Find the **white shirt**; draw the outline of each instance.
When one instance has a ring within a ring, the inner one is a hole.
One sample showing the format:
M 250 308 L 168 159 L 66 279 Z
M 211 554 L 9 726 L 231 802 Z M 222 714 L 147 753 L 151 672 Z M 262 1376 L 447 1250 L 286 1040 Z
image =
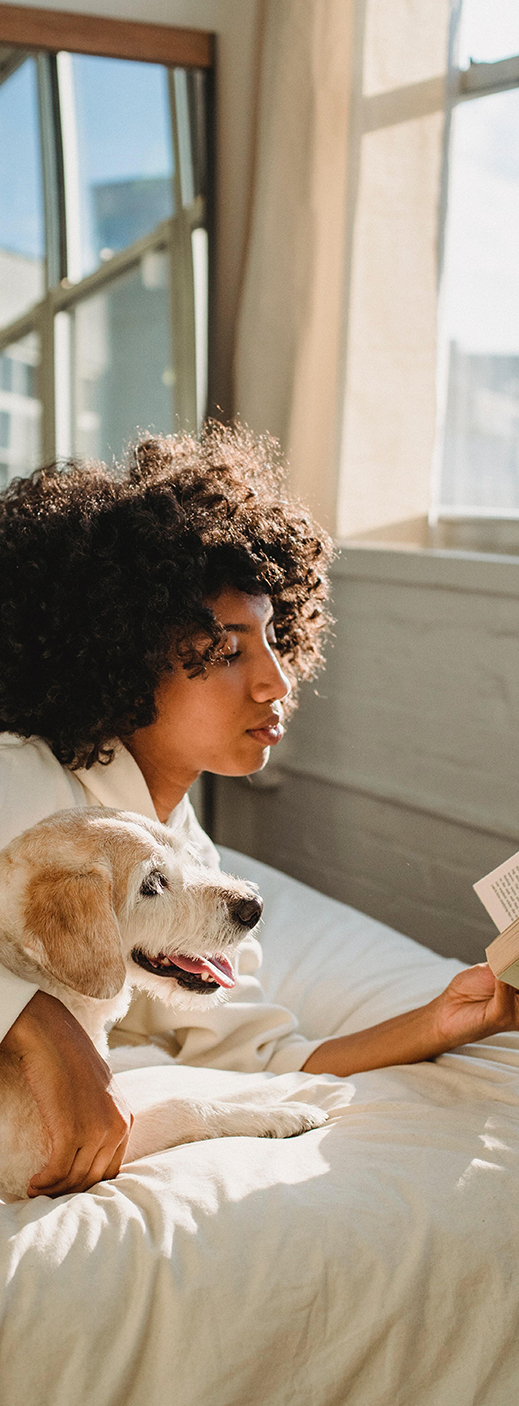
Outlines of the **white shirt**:
M 111 1043 L 142 1043 L 156 1035 L 179 1063 L 250 1072 L 266 1069 L 279 1074 L 301 1069 L 311 1053 L 323 1042 L 306 1040 L 299 1032 L 296 1017 L 285 1008 L 268 1002 L 257 975 L 263 957 L 259 943 L 250 933 L 241 943 L 237 955 L 237 983 L 226 1003 L 204 1011 L 179 1011 L 179 1025 L 175 1023 L 175 1010 L 138 991 L 128 1012 L 112 1036 Z M 0 736 L 0 849 L 46 816 L 70 807 L 103 806 L 133 811 L 156 820 L 157 816 L 145 778 L 130 753 L 119 743 L 113 762 L 106 766 L 96 763 L 91 769 L 73 772 L 59 763 L 46 743 L 38 738 L 25 740 L 3 732 Z M 37 990 L 37 985 L 22 980 L 0 965 L 0 1041 Z M 220 865 L 216 849 L 199 825 L 187 795 L 170 815 L 167 825 L 176 832 L 185 833 L 208 865 Z

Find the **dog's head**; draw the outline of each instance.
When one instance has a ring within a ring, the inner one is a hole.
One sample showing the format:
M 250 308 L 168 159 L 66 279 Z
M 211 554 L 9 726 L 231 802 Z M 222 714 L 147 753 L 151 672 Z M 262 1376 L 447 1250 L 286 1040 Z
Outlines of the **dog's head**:
M 2 949 L 9 940 L 30 969 L 34 967 L 81 994 L 105 1000 L 113 998 L 128 980 L 166 1001 L 185 1006 L 210 1006 L 236 984 L 231 958 L 246 931 L 257 925 L 263 906 L 254 886 L 204 866 L 188 843 L 162 825 L 132 813 L 95 808 L 61 812 L 46 819 L 11 843 L 0 855 L 0 926 L 3 930 Z

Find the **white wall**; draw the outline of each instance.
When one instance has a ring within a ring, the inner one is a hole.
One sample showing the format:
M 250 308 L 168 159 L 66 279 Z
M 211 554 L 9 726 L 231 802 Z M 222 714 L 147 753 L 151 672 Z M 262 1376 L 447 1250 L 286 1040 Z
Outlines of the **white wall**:
M 217 36 L 217 279 L 214 397 L 226 415 L 233 412 L 232 365 L 235 325 L 249 212 L 252 159 L 252 138 L 257 82 L 257 64 L 259 49 L 259 0 L 108 0 L 49 0 L 30 0 L 40 7 L 201 29 L 215 32 Z

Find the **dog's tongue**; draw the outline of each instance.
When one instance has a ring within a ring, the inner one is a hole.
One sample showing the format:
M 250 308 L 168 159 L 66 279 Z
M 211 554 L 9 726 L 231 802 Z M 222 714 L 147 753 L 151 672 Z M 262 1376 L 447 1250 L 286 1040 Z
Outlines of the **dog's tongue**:
M 230 962 L 225 956 L 207 958 L 191 959 L 187 957 L 175 955 L 174 959 L 175 965 L 188 972 L 199 974 L 205 971 L 210 973 L 211 977 L 221 985 L 230 988 L 236 984 L 236 977 Z

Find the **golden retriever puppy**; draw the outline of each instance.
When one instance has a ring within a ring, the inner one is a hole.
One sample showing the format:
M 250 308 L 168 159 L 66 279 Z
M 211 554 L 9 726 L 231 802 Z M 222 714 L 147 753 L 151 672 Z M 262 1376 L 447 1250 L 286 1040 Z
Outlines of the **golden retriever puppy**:
M 0 853 L 0 963 L 57 998 L 75 1015 L 105 1059 L 108 1055 L 107 1030 L 127 1009 L 135 985 L 179 1008 L 205 1007 L 221 1000 L 236 982 L 231 958 L 244 934 L 259 921 L 263 905 L 253 885 L 205 867 L 186 843 L 162 825 L 135 814 L 98 808 L 58 812 L 16 839 Z M 185 1142 L 220 1136 L 292 1136 L 327 1121 L 322 1110 L 298 1103 L 276 1103 L 269 1086 L 247 1101 L 205 1103 L 172 1097 L 137 1111 L 124 1161 Z M 27 1082 L 10 1057 L 0 1052 L 0 1188 L 6 1193 L 25 1197 L 30 1178 L 43 1168 L 50 1154 L 50 1142 Z

